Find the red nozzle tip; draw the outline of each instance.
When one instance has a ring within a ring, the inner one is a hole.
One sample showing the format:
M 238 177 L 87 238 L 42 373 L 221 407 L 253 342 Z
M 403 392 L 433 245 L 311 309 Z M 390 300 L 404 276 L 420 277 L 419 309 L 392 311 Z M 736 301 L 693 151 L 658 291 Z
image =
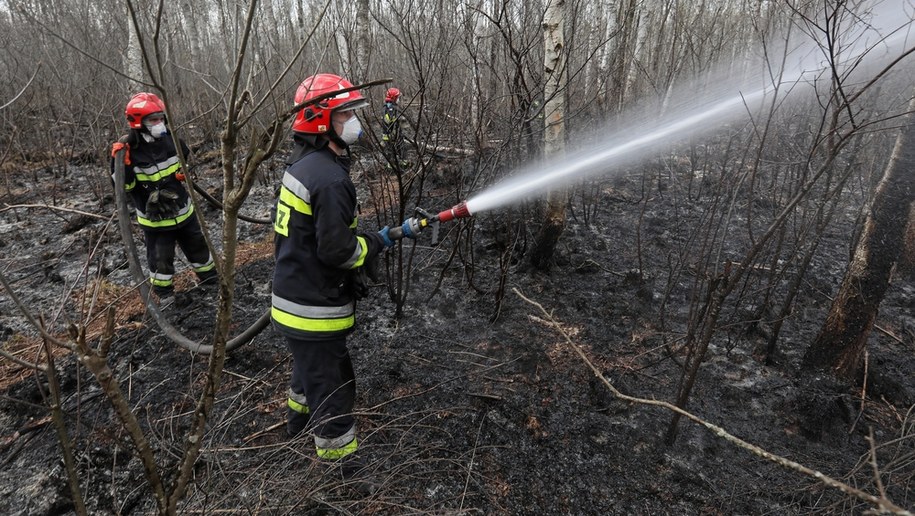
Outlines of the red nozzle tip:
M 465 201 L 447 210 L 440 212 L 437 217 L 442 222 L 446 222 L 456 218 L 461 218 L 470 217 L 471 215 L 467 207 L 466 201 Z

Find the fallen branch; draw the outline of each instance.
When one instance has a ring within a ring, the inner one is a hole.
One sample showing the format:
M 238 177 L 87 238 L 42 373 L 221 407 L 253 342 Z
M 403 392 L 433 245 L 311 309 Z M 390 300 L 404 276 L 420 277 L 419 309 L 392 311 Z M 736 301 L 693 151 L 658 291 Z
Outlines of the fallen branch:
M 520 298 L 539 309 L 544 317 L 543 321 L 558 331 L 569 345 L 617 399 L 633 403 L 665 408 L 682 416 L 710 430 L 716 435 L 760 457 L 801 474 L 812 477 L 826 485 L 874 505 L 877 511 L 900 515 L 913 516 L 913 513 L 898 506 L 886 498 L 882 492 L 879 498 L 830 477 L 820 472 L 786 458 L 776 455 L 731 434 L 719 426 L 712 424 L 689 412 L 667 402 L 640 398 L 626 395 L 617 390 L 603 375 L 562 327 L 542 305 L 524 296 L 518 289 L 512 289 Z
M 4 204 L 4 208 L 0 208 L 0 212 L 4 212 L 12 209 L 29 208 L 41 208 L 60 211 L 73 213 L 102 220 L 108 220 L 112 218 L 112 214 L 106 215 L 100 215 L 75 209 L 43 204 L 22 204 L 14 205 Z

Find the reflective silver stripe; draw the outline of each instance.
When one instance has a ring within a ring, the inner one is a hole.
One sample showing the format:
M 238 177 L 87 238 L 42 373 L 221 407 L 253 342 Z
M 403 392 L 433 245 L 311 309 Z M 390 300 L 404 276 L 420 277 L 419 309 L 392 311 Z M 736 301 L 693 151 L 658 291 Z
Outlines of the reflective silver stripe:
M 189 210 L 191 206 L 191 202 L 190 198 L 188 198 L 184 207 L 180 210 L 178 214 L 175 218 L 179 217 L 182 215 L 186 214 Z M 135 210 L 138 217 L 146 219 L 148 218 L 144 212 L 138 207 L 135 207 Z
M 289 190 L 306 203 L 310 204 L 310 193 L 306 187 L 288 172 L 283 175 L 282 184 Z
M 347 432 L 340 436 L 335 438 L 322 438 L 316 435 L 315 438 L 315 444 L 318 449 L 337 449 L 342 448 L 353 441 L 356 436 L 356 427 L 355 423 Z
M 152 280 L 156 280 L 167 281 L 172 279 L 173 278 L 173 274 L 166 274 L 151 272 L 150 277 Z
M 288 398 L 301 405 L 306 406 L 308 405 L 308 403 L 305 395 L 296 393 L 290 388 L 288 390 Z
M 351 269 L 362 257 L 363 251 L 363 247 L 360 240 L 357 238 L 356 242 L 356 246 L 353 254 L 347 261 L 340 266 L 340 268 L 345 269 Z
M 146 175 L 153 175 L 156 173 L 166 169 L 174 164 L 179 162 L 178 156 L 174 156 L 164 161 L 149 167 L 135 167 L 135 172 L 139 172 Z
M 272 294 L 272 305 L 277 308 L 290 314 L 311 319 L 330 319 L 351 316 L 354 312 L 354 303 L 352 302 L 342 306 L 336 307 L 301 305 Z
M 190 264 L 192 268 L 197 269 L 205 267 L 210 265 L 214 263 L 214 262 L 211 256 L 208 261 L 204 263 L 200 263 L 190 262 Z

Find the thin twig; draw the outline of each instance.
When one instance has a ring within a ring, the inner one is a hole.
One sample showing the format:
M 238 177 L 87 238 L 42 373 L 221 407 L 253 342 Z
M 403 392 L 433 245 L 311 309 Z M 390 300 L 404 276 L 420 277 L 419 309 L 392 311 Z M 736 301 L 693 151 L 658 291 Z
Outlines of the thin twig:
M 885 489 L 883 485 L 877 461 L 877 452 L 875 442 L 873 435 L 873 429 L 870 429 L 868 437 L 866 439 L 869 445 L 869 453 L 870 459 L 869 461 L 873 471 L 876 486 L 881 498 L 886 498 Z

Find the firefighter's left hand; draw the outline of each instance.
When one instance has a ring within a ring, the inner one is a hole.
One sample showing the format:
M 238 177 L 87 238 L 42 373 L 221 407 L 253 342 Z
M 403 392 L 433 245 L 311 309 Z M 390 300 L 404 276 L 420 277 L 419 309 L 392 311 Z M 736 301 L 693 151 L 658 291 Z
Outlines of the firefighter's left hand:
M 389 226 L 384 226 L 378 233 L 381 237 L 384 244 L 385 248 L 390 248 L 394 246 L 395 242 L 391 239 L 389 234 L 390 228 Z

